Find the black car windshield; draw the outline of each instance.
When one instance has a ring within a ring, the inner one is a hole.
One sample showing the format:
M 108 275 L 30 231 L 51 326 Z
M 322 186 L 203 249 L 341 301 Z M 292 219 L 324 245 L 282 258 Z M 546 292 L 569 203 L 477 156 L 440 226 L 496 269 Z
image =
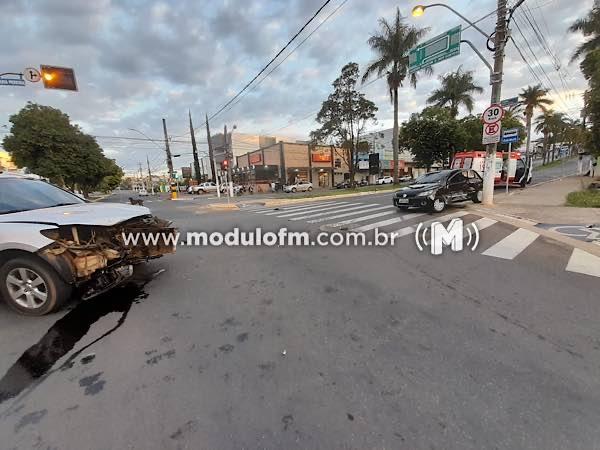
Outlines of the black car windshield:
M 37 180 L 17 178 L 0 178 L 0 214 L 4 214 L 65 205 L 84 203 L 82 199 L 68 192 L 41 180 Z
M 414 184 L 418 184 L 437 183 L 446 179 L 449 173 L 445 171 L 441 171 L 439 172 L 434 172 L 428 173 L 419 177 L 415 180 Z

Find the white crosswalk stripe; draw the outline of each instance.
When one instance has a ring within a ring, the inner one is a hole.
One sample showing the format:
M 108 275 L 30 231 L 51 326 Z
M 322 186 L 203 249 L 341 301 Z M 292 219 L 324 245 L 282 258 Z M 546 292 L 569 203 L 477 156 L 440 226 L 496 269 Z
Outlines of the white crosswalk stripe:
M 261 211 L 254 211 L 257 213 L 268 215 L 274 215 L 279 214 L 283 212 L 287 212 L 298 211 L 310 208 L 321 206 L 325 206 L 337 204 L 341 202 L 337 202 L 331 201 L 333 202 L 314 203 L 310 204 L 304 204 L 300 206 L 287 207 L 274 210 L 274 208 L 268 208 Z M 346 203 L 345 201 L 340 203 Z
M 445 222 L 450 220 L 454 218 L 458 218 L 464 216 L 468 214 L 467 212 L 461 212 L 463 211 L 449 214 L 422 222 L 421 223 L 423 227 L 430 225 L 434 222 Z M 416 226 L 410 226 L 399 229 L 393 232 L 398 236 L 396 237 L 401 237 L 415 233 L 416 229 Z
M 397 214 L 396 207 L 387 207 L 390 208 L 394 208 L 391 210 L 369 215 L 337 222 L 328 224 L 326 225 L 332 227 L 343 226 L 349 224 L 361 222 L 384 216 L 393 214 Z
M 597 277 L 600 277 L 600 257 L 591 254 L 585 251 L 575 248 L 574 248 L 567 265 L 566 271 L 584 274 Z
M 419 213 L 415 214 L 408 214 L 403 216 L 399 216 L 385 220 L 373 223 L 356 228 L 351 231 L 355 232 L 364 232 L 372 230 L 377 228 L 381 228 L 387 226 L 403 221 L 419 217 L 425 215 L 425 213 Z
M 312 212 L 305 216 L 295 217 L 289 220 L 295 221 L 305 219 L 310 219 L 315 217 L 319 217 L 327 215 L 334 214 L 338 212 L 345 212 L 349 211 L 365 209 L 377 205 L 371 204 L 364 204 L 362 205 L 354 206 L 341 209 L 333 210 L 328 210 L 324 212 L 320 212 L 314 213 Z
M 390 210 L 395 207 L 385 206 L 379 206 L 377 207 L 371 207 L 367 209 L 341 214 L 337 214 L 333 216 L 326 217 L 312 220 L 308 220 L 307 223 L 319 223 L 331 220 L 340 218 L 347 217 L 359 214 L 368 213 L 384 209 Z M 359 220 L 368 220 L 367 218 L 373 216 L 362 216 L 356 219 Z M 389 211 L 384 214 L 390 214 L 395 211 Z M 333 223 L 328 225 L 334 225 Z
M 522 228 L 520 228 L 515 231 L 483 252 L 481 254 L 488 256 L 511 260 L 517 256 L 531 244 L 536 240 L 539 234 Z
M 497 221 L 495 220 L 483 217 L 469 224 L 469 226 L 473 226 L 477 228 L 478 231 L 481 231 L 497 223 Z
M 281 215 L 276 215 L 277 218 L 285 218 L 298 216 L 304 214 L 308 212 L 313 212 L 334 210 L 347 207 L 350 205 L 348 204 L 335 204 L 337 205 L 315 207 L 298 212 L 296 211 L 289 213 L 282 214 L 281 210 L 277 213 Z

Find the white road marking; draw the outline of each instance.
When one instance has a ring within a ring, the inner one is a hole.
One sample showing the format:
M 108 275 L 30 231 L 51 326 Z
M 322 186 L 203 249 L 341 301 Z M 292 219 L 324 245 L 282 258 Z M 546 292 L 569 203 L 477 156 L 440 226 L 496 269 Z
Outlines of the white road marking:
M 405 220 L 410 219 L 424 215 L 424 213 L 420 213 L 416 214 L 408 214 L 403 216 L 399 216 L 385 220 L 373 223 L 356 228 L 350 231 L 357 232 L 364 232 L 378 228 L 394 224 Z
M 289 220 L 295 221 L 298 220 L 306 219 L 323 216 L 331 214 L 334 214 L 338 212 L 344 212 L 356 210 L 363 210 L 372 206 L 376 206 L 376 204 L 362 204 L 346 208 L 333 211 L 327 211 L 323 212 L 313 213 L 312 212 L 305 216 L 295 217 Z
M 356 218 L 333 223 L 327 224 L 329 226 L 333 226 L 333 227 L 360 222 L 376 218 L 388 215 L 397 213 L 396 207 L 387 207 L 389 208 L 393 208 L 393 210 L 386 211 Z
M 514 259 L 517 256 L 536 240 L 539 234 L 522 228 L 519 228 L 512 233 L 483 252 L 481 253 L 484 255 L 510 260 Z
M 279 208 L 278 210 L 274 210 L 274 208 L 266 208 L 260 211 L 253 211 L 260 214 L 267 213 L 266 215 L 274 215 L 280 213 L 289 211 L 290 212 L 298 210 L 298 211 L 303 209 L 312 208 L 318 206 L 333 205 L 339 202 L 332 201 L 328 202 L 319 203 L 303 204 L 300 206 L 294 206 Z
M 600 257 L 591 254 L 578 248 L 574 248 L 566 268 L 565 270 L 567 271 L 584 274 L 597 277 L 600 277 Z
M 483 217 L 469 224 L 469 226 L 475 226 L 479 232 L 497 223 L 497 221 L 489 218 Z
M 421 222 L 424 227 L 429 225 L 435 222 L 443 222 L 448 221 L 452 219 L 464 216 L 468 214 L 467 212 L 457 212 L 434 218 L 423 222 Z M 391 233 L 396 233 L 397 237 L 401 237 L 412 234 L 416 231 L 416 226 L 408 226 Z
M 282 218 L 293 217 L 311 212 L 324 211 L 334 210 L 351 206 L 347 202 L 343 202 L 344 204 L 340 203 L 335 205 L 325 206 L 316 207 L 304 210 L 299 212 L 295 211 L 291 213 L 281 214 L 281 211 L 278 211 L 278 215 L 275 217 Z
M 384 209 L 390 209 L 390 206 L 378 206 L 380 207 L 371 208 L 364 210 L 356 211 L 337 215 L 328 217 L 311 220 L 307 221 L 307 223 L 318 223 L 334 219 L 346 217 L 359 214 L 368 213 Z M 358 218 L 358 219 L 362 219 L 362 216 Z M 386 214 L 392 213 L 391 211 Z

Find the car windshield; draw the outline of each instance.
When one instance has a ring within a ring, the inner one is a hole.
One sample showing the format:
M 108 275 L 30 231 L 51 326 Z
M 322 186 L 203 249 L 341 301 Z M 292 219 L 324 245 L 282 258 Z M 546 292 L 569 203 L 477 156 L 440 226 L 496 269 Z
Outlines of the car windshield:
M 419 177 L 415 180 L 414 184 L 420 184 L 437 183 L 446 179 L 449 173 L 445 171 L 441 171 L 439 172 L 434 172 L 428 173 Z
M 6 214 L 15 212 L 26 211 L 50 207 L 84 203 L 80 198 L 66 191 L 46 182 L 38 180 L 14 178 L 0 179 L 0 214 Z

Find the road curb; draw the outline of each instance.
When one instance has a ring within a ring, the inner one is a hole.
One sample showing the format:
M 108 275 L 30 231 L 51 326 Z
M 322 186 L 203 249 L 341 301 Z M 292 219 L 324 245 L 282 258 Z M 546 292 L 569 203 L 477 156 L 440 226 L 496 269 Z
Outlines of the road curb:
M 396 189 L 385 189 L 387 190 L 376 191 L 372 191 L 353 193 L 333 195 L 327 195 L 315 197 L 301 198 L 279 199 L 271 199 L 273 200 L 266 199 L 261 202 L 267 207 L 291 204 L 318 201 L 330 199 L 343 198 L 366 196 L 387 193 L 392 193 Z
M 547 229 L 541 228 L 536 226 L 539 222 L 524 218 L 515 216 L 499 211 L 493 211 L 493 207 L 471 207 L 467 209 L 481 214 L 492 219 L 532 231 L 540 235 L 579 249 L 583 250 L 596 256 L 600 257 L 600 246 L 590 242 L 581 241 Z
M 238 210 L 240 209 L 238 205 L 234 203 L 212 203 L 214 204 L 210 204 L 206 205 L 207 208 L 217 210 Z

